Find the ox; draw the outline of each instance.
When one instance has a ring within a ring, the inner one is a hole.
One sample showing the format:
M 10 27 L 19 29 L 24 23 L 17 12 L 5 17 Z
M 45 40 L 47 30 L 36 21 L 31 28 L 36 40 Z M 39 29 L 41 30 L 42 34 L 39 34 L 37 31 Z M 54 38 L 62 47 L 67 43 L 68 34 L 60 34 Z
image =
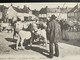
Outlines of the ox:
M 47 40 L 46 36 L 47 38 L 46 34 L 46 30 L 45 30 L 47 26 L 47 25 L 43 23 L 41 24 L 34 24 L 32 25 L 34 30 L 33 35 L 33 39 L 36 39 L 40 41 L 41 39 L 43 41 L 43 45 L 46 46 L 47 46 Z
M 18 38 L 16 45 L 16 50 L 18 50 L 19 46 L 18 46 L 20 42 L 20 44 L 22 49 L 24 49 L 23 43 L 26 38 L 26 40 L 30 39 L 31 42 L 32 40 L 32 36 L 30 31 L 25 31 L 23 30 L 24 24 L 20 21 L 16 23 L 14 28 L 14 32 L 13 37 L 13 39 L 17 32 Z M 30 47 L 32 45 L 30 41 Z

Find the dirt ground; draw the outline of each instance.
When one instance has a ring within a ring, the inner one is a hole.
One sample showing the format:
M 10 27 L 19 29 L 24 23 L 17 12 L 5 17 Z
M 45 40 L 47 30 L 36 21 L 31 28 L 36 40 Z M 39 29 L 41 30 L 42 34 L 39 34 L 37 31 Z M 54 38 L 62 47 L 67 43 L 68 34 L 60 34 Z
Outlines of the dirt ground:
M 13 33 L 7 33 L 5 30 L 4 32 L 0 32 L 0 60 L 8 60 L 6 59 L 11 60 L 19 60 L 17 59 L 22 60 L 37 60 L 41 59 L 42 60 L 46 59 L 46 60 L 51 58 L 48 58 L 49 52 L 48 54 L 49 48 L 48 44 L 49 45 L 48 43 L 47 47 L 45 47 L 41 45 L 37 44 L 33 44 L 33 46 L 31 47 L 27 46 L 27 43 L 29 46 L 28 42 L 30 41 L 25 41 L 25 45 L 24 43 L 26 49 L 25 50 L 21 50 L 21 49 L 17 51 L 15 51 L 15 46 L 17 38 L 15 37 L 14 41 L 12 37 L 13 35 Z M 72 60 L 77 59 L 79 60 L 80 58 L 79 59 L 80 55 L 80 32 L 70 32 L 68 33 L 69 35 L 69 41 L 60 40 L 59 43 L 59 49 L 60 53 L 59 57 L 55 57 L 54 55 L 54 58 L 51 59 L 58 60 L 65 60 L 70 59 L 70 60 L 74 59 Z

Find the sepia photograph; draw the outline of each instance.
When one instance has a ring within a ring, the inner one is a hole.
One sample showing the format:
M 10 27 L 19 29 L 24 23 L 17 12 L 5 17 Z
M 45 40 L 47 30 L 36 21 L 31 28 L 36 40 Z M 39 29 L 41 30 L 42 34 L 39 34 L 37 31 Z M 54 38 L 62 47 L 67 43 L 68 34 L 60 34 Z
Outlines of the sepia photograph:
M 48 2 L 44 3 L 40 2 L 34 3 L 29 3 L 25 2 L 27 3 L 0 3 L 0 60 L 50 60 L 48 59 L 55 60 L 73 60 L 80 59 L 80 3 L 78 2 Z

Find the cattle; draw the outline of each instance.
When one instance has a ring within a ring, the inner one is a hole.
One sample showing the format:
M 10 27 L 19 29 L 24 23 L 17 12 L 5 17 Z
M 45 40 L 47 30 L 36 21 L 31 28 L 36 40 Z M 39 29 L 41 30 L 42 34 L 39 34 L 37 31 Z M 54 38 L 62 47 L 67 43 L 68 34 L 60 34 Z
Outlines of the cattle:
M 21 47 L 23 50 L 24 48 L 23 43 L 26 38 L 26 40 L 30 39 L 30 46 L 32 46 L 32 41 L 37 38 L 40 40 L 43 40 L 43 45 L 46 46 L 47 46 L 47 41 L 46 34 L 45 25 L 43 23 L 42 27 L 39 28 L 41 29 L 38 29 L 37 24 L 33 23 L 30 23 L 27 28 L 27 29 L 24 30 L 23 27 L 24 29 L 24 24 L 23 23 L 19 21 L 19 22 L 16 23 L 14 29 L 15 27 L 14 31 L 13 38 L 14 36 L 17 32 L 18 38 L 16 45 L 16 50 L 18 50 L 19 45 L 18 47 L 20 41 Z M 34 36 L 35 34 L 36 38 Z
M 45 24 L 39 24 L 41 25 L 37 24 L 38 25 L 33 24 L 34 29 L 32 30 L 34 30 L 33 34 L 33 38 L 38 40 L 38 38 L 40 42 L 42 40 L 43 41 L 43 45 L 46 46 L 47 46 L 47 40 L 46 36 L 47 38 L 46 33 L 46 29 L 47 25 Z
M 20 43 L 22 49 L 24 49 L 23 44 L 24 40 L 26 39 L 27 40 L 31 38 L 31 36 L 32 36 L 30 31 L 27 31 L 23 30 L 24 26 L 23 22 L 19 21 L 15 23 L 14 30 L 13 38 L 14 40 L 14 36 L 17 34 L 18 37 L 16 45 L 16 50 L 18 50 L 19 45 L 18 47 L 19 43 Z
M 18 33 L 18 39 L 16 44 L 16 48 L 18 51 L 18 46 L 20 41 L 21 47 L 23 50 L 24 48 L 23 44 L 25 39 L 27 39 L 25 40 L 31 39 L 30 42 L 30 46 L 32 46 L 32 41 L 31 43 L 32 39 L 32 36 L 30 31 L 26 31 L 22 30 Z

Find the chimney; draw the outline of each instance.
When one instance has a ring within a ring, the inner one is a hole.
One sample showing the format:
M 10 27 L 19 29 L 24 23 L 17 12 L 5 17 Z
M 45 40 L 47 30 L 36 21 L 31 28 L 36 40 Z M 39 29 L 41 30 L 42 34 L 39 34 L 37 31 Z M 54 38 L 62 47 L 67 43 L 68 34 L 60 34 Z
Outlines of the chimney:
M 48 8 L 48 6 L 45 7 Z
M 35 10 L 36 12 L 36 9 Z
M 46 10 L 46 14 L 48 11 L 48 6 L 46 6 L 45 8 Z
M 20 9 L 20 6 L 17 6 L 18 9 Z
M 68 8 L 67 6 L 66 9 Z
M 12 6 L 13 6 L 12 2 L 11 5 Z
M 58 6 L 57 9 L 60 9 L 60 6 Z
M 26 7 L 26 5 L 24 5 L 24 10 Z

